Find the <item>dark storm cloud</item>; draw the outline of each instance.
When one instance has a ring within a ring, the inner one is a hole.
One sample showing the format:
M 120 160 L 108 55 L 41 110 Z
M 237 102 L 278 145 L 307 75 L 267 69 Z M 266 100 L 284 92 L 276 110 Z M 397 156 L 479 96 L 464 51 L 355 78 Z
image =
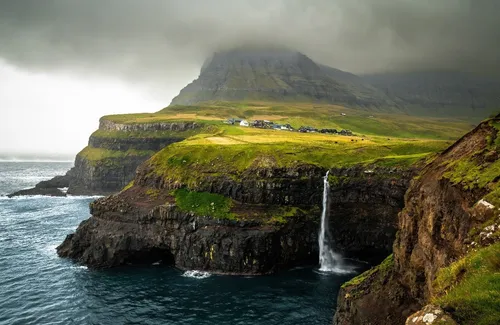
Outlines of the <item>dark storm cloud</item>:
M 197 71 L 206 57 L 216 50 L 247 44 L 277 44 L 297 49 L 317 60 L 335 67 L 356 72 L 374 72 L 384 70 L 449 68 L 453 69 L 499 71 L 497 60 L 499 55 L 500 21 L 497 16 L 500 9 L 500 0 L 242 0 L 142 0 L 0 0 L 0 57 L 10 63 L 24 68 L 43 71 L 53 69 L 75 70 L 120 77 L 140 82 L 173 79 Z

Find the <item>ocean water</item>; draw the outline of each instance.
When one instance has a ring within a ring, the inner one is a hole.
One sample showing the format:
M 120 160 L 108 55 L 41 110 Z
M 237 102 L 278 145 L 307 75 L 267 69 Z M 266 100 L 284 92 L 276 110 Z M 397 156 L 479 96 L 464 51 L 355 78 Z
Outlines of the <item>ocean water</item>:
M 281 324 L 330 324 L 333 316 L 338 287 L 355 274 L 325 274 L 312 267 L 294 269 L 270 276 L 223 276 L 194 272 L 184 272 L 174 268 L 154 265 L 146 267 L 130 267 L 107 270 L 91 270 L 56 255 L 55 249 L 63 240 L 67 234 L 73 232 L 81 221 L 89 217 L 88 206 L 95 198 L 83 197 L 52 198 L 48 197 L 26 197 L 10 199 L 0 196 L 0 324 L 201 324 Z M 0 162 L 0 195 L 31 186 L 42 180 L 61 174 L 71 167 L 71 163 L 52 162 Z

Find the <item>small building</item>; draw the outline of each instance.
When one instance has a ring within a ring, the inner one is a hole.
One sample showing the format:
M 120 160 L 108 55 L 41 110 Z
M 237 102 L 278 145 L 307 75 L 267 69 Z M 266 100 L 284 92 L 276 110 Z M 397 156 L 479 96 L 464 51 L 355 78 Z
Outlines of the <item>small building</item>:
M 304 133 L 309 133 L 318 132 L 318 130 L 317 129 L 310 126 L 301 126 L 298 131 Z
M 254 127 L 260 128 L 264 128 L 266 126 L 265 121 L 261 120 L 254 120 L 251 125 Z
M 247 127 L 249 126 L 249 122 L 245 120 L 241 120 L 239 124 L 241 126 Z

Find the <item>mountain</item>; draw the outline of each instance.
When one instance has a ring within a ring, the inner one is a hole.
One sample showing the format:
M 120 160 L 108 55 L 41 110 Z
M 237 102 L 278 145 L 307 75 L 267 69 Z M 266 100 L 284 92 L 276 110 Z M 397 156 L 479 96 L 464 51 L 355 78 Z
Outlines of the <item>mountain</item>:
M 477 116 L 483 118 L 500 110 L 500 79 L 471 73 L 442 71 L 426 72 L 390 73 L 361 76 L 362 80 L 381 91 L 400 106 L 415 114 L 448 116 L 446 115 L 461 116 Z
M 215 53 L 212 57 L 205 62 L 197 79 L 183 89 L 178 96 L 173 99 L 172 105 L 191 105 L 208 101 L 245 101 L 249 100 L 270 101 L 295 101 L 331 103 L 344 105 L 350 107 L 396 109 L 396 104 L 383 93 L 360 78 L 352 74 L 317 64 L 305 55 L 299 52 L 281 49 L 235 49 L 228 51 Z
M 479 120 L 500 110 L 500 97 L 497 92 L 500 87 L 500 79 L 470 73 L 443 71 L 384 73 L 360 76 L 317 63 L 300 52 L 283 49 L 255 48 L 240 48 L 216 53 L 204 63 L 198 78 L 181 90 L 180 94 L 172 100 L 171 105 L 192 105 L 212 101 L 276 101 L 324 103 L 337 104 L 352 108 L 372 109 L 389 112 L 400 112 L 417 115 L 469 117 Z

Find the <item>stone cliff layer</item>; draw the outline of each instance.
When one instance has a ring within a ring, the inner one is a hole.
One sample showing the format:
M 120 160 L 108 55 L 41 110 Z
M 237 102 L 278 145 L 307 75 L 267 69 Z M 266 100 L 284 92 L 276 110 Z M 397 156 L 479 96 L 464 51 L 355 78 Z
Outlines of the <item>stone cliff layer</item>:
M 317 237 L 324 169 L 305 165 L 295 168 L 267 168 L 248 170 L 237 180 L 223 176 L 204 179 L 188 190 L 198 193 L 216 193 L 233 201 L 234 205 L 232 209 L 236 217 L 229 220 L 204 216 L 181 210 L 171 192 L 186 185 L 167 182 L 152 171 L 146 163 L 139 170 L 132 187 L 117 195 L 96 201 L 91 207 L 92 217 L 81 224 L 75 234 L 70 235 L 58 249 L 59 256 L 69 257 L 92 267 L 110 267 L 131 263 L 152 262 L 159 260 L 183 269 L 207 270 L 212 272 L 264 274 L 292 266 L 316 263 L 318 258 Z M 404 192 L 414 171 L 389 168 L 377 168 L 365 174 L 365 168 L 361 166 L 331 170 L 332 193 L 331 198 L 331 228 L 338 237 L 335 243 L 338 251 L 350 256 L 358 256 L 363 252 L 369 252 L 374 263 L 389 252 L 396 228 L 396 215 L 402 205 Z M 280 209 L 289 206 L 293 212 L 278 217 Z

